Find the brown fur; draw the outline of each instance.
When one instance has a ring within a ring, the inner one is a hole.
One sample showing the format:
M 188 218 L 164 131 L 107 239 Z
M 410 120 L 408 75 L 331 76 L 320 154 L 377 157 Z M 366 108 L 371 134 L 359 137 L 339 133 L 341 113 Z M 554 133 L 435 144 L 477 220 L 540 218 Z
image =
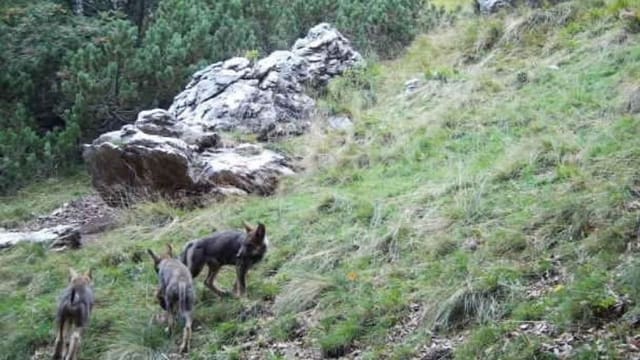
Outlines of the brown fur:
M 159 287 L 156 292 L 156 297 L 161 307 L 166 311 L 170 331 L 173 326 L 176 313 L 182 316 L 185 320 L 182 342 L 180 346 L 180 352 L 184 353 L 189 352 L 192 329 L 192 312 L 194 307 L 195 295 L 191 273 L 180 261 L 174 259 L 171 246 L 167 244 L 167 251 L 164 255 L 156 256 L 151 250 L 147 250 L 154 262 L 154 267 L 159 277 Z
M 75 360 L 78 356 L 82 336 L 84 331 L 88 324 L 94 301 L 93 291 L 91 287 L 92 277 L 91 270 L 80 276 L 74 269 L 70 269 L 70 279 L 69 284 L 60 298 L 56 316 L 58 328 L 54 348 L 53 359 Z M 67 340 L 69 343 L 67 349 Z

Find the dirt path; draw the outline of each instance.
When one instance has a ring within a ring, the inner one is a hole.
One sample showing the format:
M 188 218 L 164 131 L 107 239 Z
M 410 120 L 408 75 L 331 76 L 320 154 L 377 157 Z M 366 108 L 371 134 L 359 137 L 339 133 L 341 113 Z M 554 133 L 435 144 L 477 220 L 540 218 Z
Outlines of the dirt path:
M 114 224 L 117 209 L 108 206 L 97 194 L 90 194 L 65 203 L 47 215 L 37 217 L 27 222 L 15 230 L 20 231 L 37 231 L 46 228 L 51 228 L 60 225 L 71 225 L 80 228 L 81 232 L 85 234 L 91 234 L 104 231 Z
M 58 250 L 69 248 L 76 248 L 96 240 L 99 234 L 116 226 L 118 209 L 109 207 L 97 194 L 90 194 L 65 203 L 49 214 L 36 217 L 13 229 L 0 229 L 0 247 L 9 247 L 21 242 L 41 242 L 49 244 L 50 248 Z

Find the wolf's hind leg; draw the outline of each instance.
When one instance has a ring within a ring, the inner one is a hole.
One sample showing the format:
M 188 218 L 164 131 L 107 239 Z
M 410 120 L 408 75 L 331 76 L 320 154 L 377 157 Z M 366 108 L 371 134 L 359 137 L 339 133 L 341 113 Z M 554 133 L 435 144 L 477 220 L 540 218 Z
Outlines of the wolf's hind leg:
M 228 293 L 227 292 L 219 288 L 215 285 L 215 278 L 220 270 L 222 266 L 216 263 L 212 263 L 214 264 L 209 264 L 209 272 L 204 282 L 205 286 L 207 287 L 219 296 L 224 296 Z
M 185 325 L 183 331 L 183 337 L 182 342 L 180 348 L 180 352 L 182 353 L 186 353 L 189 351 L 192 332 L 192 321 L 191 314 L 192 313 L 188 312 L 184 314 L 185 320 Z
M 54 350 L 53 359 L 61 359 L 64 354 L 66 341 L 65 336 L 65 326 L 66 320 L 62 319 L 58 325 L 58 327 L 54 346 Z
M 75 327 L 72 332 L 70 338 L 69 348 L 65 357 L 65 360 L 77 360 L 77 358 L 79 351 L 81 341 L 82 327 Z
M 166 311 L 167 327 L 168 333 L 170 337 L 173 333 L 173 329 L 175 322 L 174 313 L 173 315 L 172 311 Z

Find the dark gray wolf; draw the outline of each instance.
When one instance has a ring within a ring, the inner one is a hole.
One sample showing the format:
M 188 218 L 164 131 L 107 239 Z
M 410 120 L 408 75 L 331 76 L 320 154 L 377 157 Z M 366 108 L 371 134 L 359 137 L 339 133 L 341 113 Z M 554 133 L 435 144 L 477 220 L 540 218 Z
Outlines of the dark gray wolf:
M 245 223 L 245 231 L 224 231 L 216 232 L 209 237 L 192 241 L 186 244 L 180 256 L 181 261 L 188 267 L 193 278 L 197 277 L 205 266 L 208 266 L 209 272 L 203 284 L 220 296 L 228 293 L 215 286 L 215 278 L 222 266 L 227 265 L 232 265 L 236 267 L 236 280 L 233 291 L 236 296 L 246 296 L 246 276 L 249 269 L 263 258 L 267 250 L 268 243 L 265 226 L 259 223 L 256 229 Z
M 154 267 L 159 277 L 159 288 L 157 289 L 156 296 L 160 305 L 167 313 L 169 329 L 171 330 L 174 323 L 174 318 L 177 313 L 185 319 L 182 342 L 180 346 L 180 352 L 185 353 L 189 351 L 192 329 L 192 313 L 194 308 L 195 294 L 192 277 L 188 269 L 178 260 L 173 258 L 173 253 L 171 245 L 167 245 L 167 252 L 160 256 L 155 255 L 152 250 L 147 250 L 154 262 Z
M 60 298 L 56 316 L 56 321 L 58 326 L 53 359 L 61 359 L 64 355 L 64 360 L 76 360 L 79 352 L 81 339 L 84 330 L 88 324 L 94 301 L 93 291 L 91 287 L 92 277 L 91 270 L 81 275 L 78 274 L 75 270 L 70 268 L 70 272 L 69 285 L 63 292 Z M 69 340 L 68 349 L 66 349 L 67 342 Z

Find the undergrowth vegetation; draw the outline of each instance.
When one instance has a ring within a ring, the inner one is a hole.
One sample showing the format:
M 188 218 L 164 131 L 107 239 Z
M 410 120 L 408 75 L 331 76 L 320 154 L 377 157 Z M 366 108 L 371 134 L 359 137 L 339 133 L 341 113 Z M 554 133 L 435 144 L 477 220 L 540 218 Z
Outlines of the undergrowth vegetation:
M 232 198 L 196 209 L 179 209 L 162 202 L 140 204 L 123 212 L 119 227 L 81 250 L 58 253 L 47 252 L 41 245 L 22 245 L 0 252 L 0 358 L 24 358 L 51 343 L 55 299 L 66 280 L 67 267 L 94 268 L 97 306 L 81 352 L 84 358 L 157 358 L 176 349 L 179 336 L 168 336 L 149 319 L 160 310 L 154 300 L 156 276 L 144 249 L 158 249 L 168 242 L 178 247 L 215 229 L 240 228 L 242 220 L 265 222 L 272 245 L 264 262 L 248 274 L 248 300 L 220 299 L 204 288 L 199 277 L 191 359 L 239 358 L 254 350 L 264 359 L 283 358 L 271 344 L 299 339 L 318 356 L 338 357 L 360 348 L 365 359 L 407 359 L 432 338 L 466 334 L 453 353 L 458 359 L 493 359 L 556 358 L 544 345 L 553 335 L 545 332 L 506 337 L 524 322 L 546 322 L 568 333 L 609 326 L 613 335 L 598 346 L 578 343 L 573 358 L 617 357 L 616 349 L 634 330 L 629 319 L 639 314 L 640 273 L 638 233 L 640 205 L 640 121 L 628 105 L 629 95 L 638 90 L 640 43 L 624 13 L 640 11 L 640 1 L 572 1 L 539 9 L 521 9 L 488 17 L 462 17 L 457 24 L 419 37 L 400 59 L 370 65 L 334 81 L 319 103 L 324 114 L 346 114 L 354 120 L 353 130 L 337 131 L 325 129 L 321 115 L 310 133 L 275 146 L 303 157 L 304 172 L 284 182 L 275 197 Z M 387 340 L 393 328 L 417 313 L 421 314 L 408 335 Z M 3 214 L 38 195 L 26 192 L 3 207 Z M 221 275 L 222 286 L 231 288 L 234 272 L 226 269 Z M 416 78 L 418 87 L 408 92 L 404 82 Z

